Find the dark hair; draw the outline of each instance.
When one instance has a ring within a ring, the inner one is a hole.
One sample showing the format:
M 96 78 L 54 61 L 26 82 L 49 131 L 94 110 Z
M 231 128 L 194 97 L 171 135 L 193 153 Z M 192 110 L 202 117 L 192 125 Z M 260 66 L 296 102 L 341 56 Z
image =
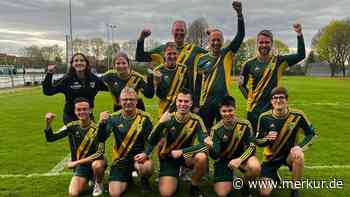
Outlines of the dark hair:
M 236 103 L 235 99 L 231 96 L 227 96 L 223 97 L 223 98 L 220 104 L 220 108 L 223 106 L 231 106 L 235 108 L 236 108 Z
M 74 73 L 76 72 L 75 69 L 72 65 L 73 65 L 73 61 L 76 56 L 81 55 L 86 63 L 85 77 L 86 75 L 87 77 L 90 72 L 91 74 L 91 69 L 88 58 L 83 54 L 81 53 L 75 53 L 71 58 L 70 63 L 70 67 L 68 73 L 70 75 L 76 74 Z
M 113 68 L 115 64 L 115 62 L 116 62 L 118 58 L 122 57 L 122 58 L 126 59 L 127 62 L 129 67 L 131 67 L 130 60 L 127 55 L 126 53 L 122 52 L 117 52 L 113 60 Z
M 85 102 L 89 103 L 89 107 L 90 107 L 90 103 L 88 99 L 81 97 L 77 97 L 79 98 L 74 99 L 74 105 L 78 103 Z
M 189 95 L 190 95 L 191 100 L 193 100 L 192 95 L 193 95 L 191 91 L 190 90 L 185 88 L 181 88 L 178 93 L 177 96 L 180 94 Z
M 164 47 L 163 52 L 164 52 L 164 54 L 168 47 L 169 48 L 174 48 L 176 50 L 177 49 L 176 44 L 175 42 L 167 42 Z
M 271 91 L 270 98 L 272 99 L 273 96 L 278 94 L 282 94 L 285 95 L 286 99 L 288 99 L 288 92 L 286 88 L 285 87 L 281 87 L 280 85 L 280 87 L 276 87 Z
M 258 37 L 261 35 L 268 37 L 273 41 L 273 35 L 271 31 L 269 30 L 263 30 L 259 32 L 257 36 Z

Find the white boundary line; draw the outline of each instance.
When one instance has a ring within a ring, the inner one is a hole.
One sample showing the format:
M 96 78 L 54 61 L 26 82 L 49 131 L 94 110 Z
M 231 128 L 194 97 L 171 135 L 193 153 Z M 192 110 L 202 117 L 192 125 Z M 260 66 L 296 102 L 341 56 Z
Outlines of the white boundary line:
M 44 174 L 57 174 L 63 171 L 65 166 L 70 159 L 71 159 L 71 155 L 69 154 L 68 154 L 47 173 Z
M 42 173 L 24 174 L 4 174 L 0 175 L 0 178 L 24 178 L 41 177 L 50 177 L 61 176 L 72 175 L 72 173 L 70 172 L 60 172 L 58 173 Z M 320 166 L 305 166 L 305 169 L 315 170 L 322 169 L 349 169 L 350 167 L 350 165 L 324 165 Z M 287 169 L 286 167 L 282 167 L 282 169 Z

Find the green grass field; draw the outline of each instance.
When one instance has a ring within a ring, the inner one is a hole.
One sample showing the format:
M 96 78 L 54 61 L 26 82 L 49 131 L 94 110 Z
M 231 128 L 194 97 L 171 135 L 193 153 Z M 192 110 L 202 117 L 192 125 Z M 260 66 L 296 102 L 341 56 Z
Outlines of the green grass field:
M 28 88 L 13 90 L 0 90 L 0 101 L 2 105 L 0 113 L 1 120 L 0 125 L 0 196 L 66 196 L 71 175 L 68 170 L 56 176 L 42 176 L 46 174 L 69 153 L 68 140 L 63 140 L 52 143 L 45 142 L 43 130 L 44 126 L 44 114 L 48 111 L 55 112 L 58 116 L 53 127 L 57 129 L 61 127 L 61 119 L 64 99 L 62 95 L 48 97 L 43 95 L 40 88 Z M 306 159 L 305 165 L 312 168 L 306 168 L 304 178 L 316 180 L 331 180 L 335 179 L 343 181 L 343 189 L 302 189 L 303 196 L 319 197 L 340 196 L 346 197 L 350 196 L 350 167 L 348 163 L 350 159 L 349 153 L 350 125 L 350 80 L 344 80 L 323 78 L 287 77 L 283 79 L 282 85 L 288 86 L 290 106 L 303 110 L 314 125 L 318 131 L 319 136 L 305 155 Z M 112 100 L 109 93 L 100 93 L 96 99 L 95 115 L 97 118 L 100 111 L 111 110 Z M 238 113 L 241 117 L 245 117 L 245 102 L 238 89 L 233 90 L 238 103 Z M 154 117 L 154 121 L 158 119 L 157 111 L 158 111 L 156 99 L 149 100 L 145 99 L 147 109 Z M 215 196 L 210 180 L 203 183 L 202 188 L 208 196 Z M 137 185 L 139 181 L 135 180 L 136 185 L 132 186 L 126 196 L 140 196 Z M 188 184 L 182 183 L 177 196 L 187 196 Z M 289 196 L 289 190 L 276 190 L 272 196 Z M 152 181 L 154 193 L 150 196 L 158 196 L 157 183 Z M 281 173 L 285 179 L 290 179 L 290 174 L 283 168 Z M 111 146 L 109 141 L 106 147 L 107 151 L 107 157 L 110 157 Z M 155 174 L 152 179 L 156 178 Z

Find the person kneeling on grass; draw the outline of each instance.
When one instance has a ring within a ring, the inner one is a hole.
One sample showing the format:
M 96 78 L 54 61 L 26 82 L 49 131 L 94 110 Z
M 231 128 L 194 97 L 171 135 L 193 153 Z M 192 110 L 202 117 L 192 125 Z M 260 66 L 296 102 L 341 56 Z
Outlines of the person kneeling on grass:
M 258 159 L 254 155 L 255 149 L 254 138 L 251 125 L 248 120 L 241 120 L 236 116 L 235 111 L 236 107 L 234 98 L 230 96 L 227 96 L 223 98 L 219 108 L 220 115 L 222 120 L 211 128 L 211 136 L 205 139 L 205 141 L 210 148 L 210 155 L 215 160 L 214 167 L 214 189 L 217 195 L 221 197 L 229 195 L 232 190 L 233 173 L 235 169 L 240 169 L 245 175 L 244 180 L 252 180 L 259 176 L 261 168 Z M 252 196 L 249 190 L 249 186 L 245 183 L 242 190 L 243 196 Z
M 302 111 L 294 109 L 288 108 L 288 96 L 287 89 L 280 87 L 275 87 L 271 93 L 271 98 L 272 110 L 265 112 L 259 117 L 257 138 L 255 143 L 259 146 L 264 147 L 264 160 L 262 164 L 262 168 L 261 175 L 262 179 L 265 183 L 260 192 L 261 196 L 268 196 L 272 193 L 271 181 L 280 181 L 278 170 L 283 164 L 288 166 L 292 174 L 292 178 L 293 182 L 291 196 L 296 197 L 300 196 L 296 186 L 297 182 L 301 180 L 304 168 L 304 151 L 307 146 L 315 135 L 315 131 L 311 124 Z M 301 142 L 297 142 L 299 130 L 303 133 L 304 137 Z
M 113 163 L 111 167 L 110 174 L 109 192 L 112 197 L 118 197 L 123 195 L 127 189 L 128 183 L 132 181 L 132 172 L 135 168 L 141 177 L 141 192 L 150 192 L 151 190 L 148 179 L 153 173 L 153 162 L 147 158 L 143 157 L 143 151 L 149 135 L 152 129 L 152 123 L 150 115 L 137 108 L 137 92 L 132 88 L 127 86 L 122 89 L 120 96 L 120 102 L 122 109 L 110 115 L 106 112 L 101 112 L 100 117 L 101 141 L 105 141 L 112 132 L 114 135 L 114 141 L 112 157 Z
M 179 175 L 179 170 L 182 165 L 194 168 L 194 173 L 191 180 L 190 195 L 193 196 L 198 197 L 203 195 L 198 186 L 199 186 L 202 177 L 205 175 L 208 163 L 207 153 L 207 147 L 204 142 L 207 133 L 202 119 L 197 115 L 190 112 L 192 105 L 192 95 L 187 89 L 180 90 L 176 98 L 176 111 L 170 114 L 166 112 L 155 127 L 150 136 L 148 144 L 145 151 L 142 156 L 144 158 L 148 158 L 151 154 L 153 149 L 163 137 L 164 141 L 160 148 L 159 157 L 160 168 L 159 175 L 159 187 L 160 195 L 164 197 L 169 197 L 174 195 L 177 189 L 177 178 Z M 198 143 L 194 143 L 197 138 Z
M 98 127 L 90 118 L 90 114 L 92 113 L 90 105 L 88 100 L 83 98 L 77 98 L 74 102 L 74 110 L 75 114 L 78 118 L 78 121 L 70 122 L 59 131 L 54 134 L 51 126 L 52 122 L 55 117 L 55 114 L 48 112 L 45 117 L 46 121 L 45 137 L 48 142 L 52 142 L 62 138 L 68 136 L 71 152 L 71 161 L 68 162 L 67 167 L 75 170 L 69 188 L 69 196 L 74 197 L 79 196 L 83 190 L 87 189 L 89 179 L 95 179 L 95 184 L 93 192 L 93 196 L 97 196 L 103 194 L 102 184 L 102 180 L 106 166 L 106 162 L 103 157 L 104 151 L 104 143 L 101 143 L 98 138 Z

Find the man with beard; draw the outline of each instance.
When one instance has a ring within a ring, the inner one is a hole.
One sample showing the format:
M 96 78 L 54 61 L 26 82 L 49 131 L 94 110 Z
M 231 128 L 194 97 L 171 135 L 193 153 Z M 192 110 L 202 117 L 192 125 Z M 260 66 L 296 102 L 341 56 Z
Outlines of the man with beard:
M 207 128 L 211 128 L 215 119 L 220 120 L 219 106 L 223 97 L 229 95 L 230 90 L 232 90 L 232 79 L 231 75 L 234 61 L 234 56 L 240 47 L 245 35 L 244 22 L 242 12 L 242 6 L 241 2 L 233 1 L 232 6 L 238 17 L 238 29 L 235 37 L 228 46 L 222 48 L 224 40 L 222 31 L 214 29 L 209 32 L 209 53 L 203 55 L 199 58 L 198 63 L 199 72 L 201 75 L 202 81 L 200 89 L 200 107 L 199 114 L 202 118 Z
M 273 34 L 268 30 L 263 30 L 257 34 L 257 56 L 245 63 L 241 72 L 240 79 L 240 89 L 244 97 L 247 98 L 247 118 L 251 123 L 255 134 L 259 115 L 271 108 L 269 97 L 272 89 L 278 86 L 278 82 L 287 66 L 292 66 L 305 58 L 305 46 L 302 32 L 302 28 L 300 24 L 293 24 L 294 31 L 297 33 L 298 49 L 296 54 L 286 55 L 272 54 L 273 38 Z
M 189 82 L 189 90 L 194 93 L 194 91 L 196 84 L 197 72 L 198 68 L 194 66 L 195 62 L 201 54 L 208 52 L 206 50 L 199 47 L 192 43 L 186 43 L 185 39 L 187 32 L 186 24 L 185 21 L 177 20 L 172 25 L 171 31 L 178 55 L 177 62 L 175 63 L 185 65 L 187 69 L 187 74 Z M 153 62 L 157 65 L 163 64 L 166 60 L 164 50 L 166 44 L 164 44 L 151 50 L 147 52 L 144 51 L 144 39 L 151 35 L 151 29 L 144 29 L 141 33 L 137 43 L 136 54 L 136 60 L 142 62 Z M 195 103 L 198 99 L 198 95 L 194 95 Z

